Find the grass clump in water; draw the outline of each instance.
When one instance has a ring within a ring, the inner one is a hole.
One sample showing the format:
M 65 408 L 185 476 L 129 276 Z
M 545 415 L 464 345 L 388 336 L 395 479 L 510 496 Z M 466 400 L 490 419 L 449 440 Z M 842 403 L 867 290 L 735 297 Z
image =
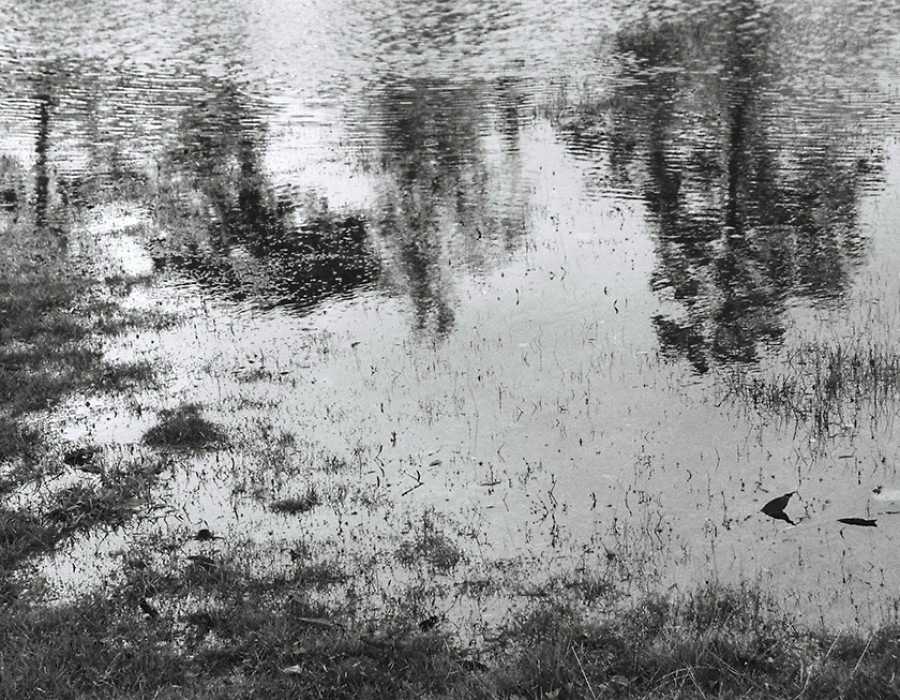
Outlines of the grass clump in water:
M 444 533 L 437 529 L 433 512 L 427 512 L 422 516 L 421 528 L 416 530 L 412 538 L 405 541 L 401 544 L 396 553 L 397 560 L 405 566 L 412 568 L 423 561 L 435 570 L 447 572 L 453 569 L 462 559 L 463 555 L 461 551 Z
M 306 489 L 305 493 L 295 496 L 288 497 L 274 501 L 270 504 L 270 508 L 273 512 L 290 515 L 300 515 L 313 509 L 321 503 L 321 498 L 315 484 L 310 484 Z
M 50 505 L 45 514 L 45 521 L 52 523 L 62 531 L 71 532 L 82 530 L 98 525 L 118 526 L 127 521 L 134 511 L 135 505 L 131 491 L 126 484 L 116 484 L 110 483 L 96 487 L 86 484 L 76 484 L 55 494 Z
M 152 447 L 185 450 L 200 450 L 227 444 L 226 435 L 220 427 L 201 416 L 201 405 L 189 403 L 173 409 L 161 411 L 159 422 L 145 433 L 143 439 L 144 443 Z
M 738 399 L 756 409 L 808 424 L 816 437 L 822 437 L 850 426 L 855 427 L 863 410 L 867 407 L 866 418 L 877 419 L 882 406 L 900 399 L 900 352 L 888 347 L 856 340 L 845 344 L 806 343 L 789 354 L 781 370 L 761 376 L 736 369 L 726 376 L 726 398 Z

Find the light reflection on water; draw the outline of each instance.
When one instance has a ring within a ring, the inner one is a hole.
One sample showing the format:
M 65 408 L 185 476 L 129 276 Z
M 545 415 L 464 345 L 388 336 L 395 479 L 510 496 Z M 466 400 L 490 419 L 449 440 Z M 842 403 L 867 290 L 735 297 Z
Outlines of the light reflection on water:
M 745 573 L 813 598 L 812 611 L 839 617 L 888 606 L 880 582 L 896 574 L 890 532 L 843 532 L 833 520 L 866 509 L 871 488 L 895 477 L 881 461 L 897 444 L 886 424 L 844 431 L 823 447 L 789 424 L 774 424 L 721 400 L 720 371 L 775 366 L 805 334 L 858 328 L 868 298 L 882 299 L 889 319 L 896 281 L 871 271 L 896 269 L 897 155 L 889 135 L 896 130 L 900 11 L 891 6 L 745 2 L 585 8 L 578 3 L 263 3 L 61 3 L 56 13 L 15 3 L 1 39 L 0 183 L 7 216 L 29 217 L 77 252 L 157 274 L 157 284 L 134 304 L 182 294 L 192 321 L 157 336 L 152 353 L 173 366 L 170 402 L 202 395 L 213 418 L 238 428 L 263 420 L 341 455 L 362 445 L 385 473 L 384 498 L 403 512 L 431 506 L 482 527 L 492 556 L 560 551 L 574 561 L 588 549 L 641 546 L 655 553 L 669 583 Z M 807 520 L 793 530 L 775 527 L 756 513 L 769 496 L 799 487 Z M 250 384 L 230 378 L 248 357 L 265 357 L 283 379 Z M 193 516 L 239 528 L 218 496 L 198 500 Z M 83 431 L 101 443 L 126 433 L 116 423 L 85 420 Z M 439 459 L 441 466 L 425 469 L 426 486 L 404 497 L 412 473 Z M 122 228 L 87 225 L 112 210 L 125 212 Z M 327 352 L 308 352 L 312 332 L 328 334 Z M 125 338 L 116 353 L 148 352 L 139 338 Z M 247 471 L 264 467 L 237 449 Z M 851 590 L 851 603 L 832 605 L 841 590 Z M 382 527 L 360 515 L 362 531 Z

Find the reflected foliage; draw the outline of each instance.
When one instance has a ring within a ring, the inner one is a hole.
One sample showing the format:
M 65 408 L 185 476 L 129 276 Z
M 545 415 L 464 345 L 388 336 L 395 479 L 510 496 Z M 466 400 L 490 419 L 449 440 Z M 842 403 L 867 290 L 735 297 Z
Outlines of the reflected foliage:
M 609 97 L 584 102 L 560 124 L 571 149 L 583 157 L 609 158 L 607 186 L 632 192 L 643 200 L 654 221 L 657 261 L 651 284 L 661 298 L 681 309 L 653 318 L 663 353 L 686 357 L 698 373 L 706 372 L 714 363 L 752 362 L 764 345 L 778 342 L 784 332 L 782 315 L 789 298 L 805 298 L 818 303 L 842 296 L 866 246 L 858 224 L 859 193 L 878 176 L 878 165 L 853 137 L 850 114 L 828 96 L 799 94 L 792 82 L 803 62 L 788 52 L 789 18 L 752 0 L 709 5 L 705 12 L 641 20 L 618 35 L 615 50 L 620 59 L 620 79 Z
M 361 215 L 331 213 L 327 202 L 311 194 L 301 203 L 285 192 L 279 194 L 269 180 L 261 160 L 266 145 L 262 109 L 252 104 L 233 86 L 223 85 L 213 95 L 187 111 L 180 122 L 178 144 L 167 153 L 160 164 L 157 215 L 167 237 L 157 247 L 156 263 L 161 267 L 172 265 L 188 273 L 197 281 L 239 299 L 251 297 L 260 305 L 287 305 L 303 309 L 328 296 L 343 293 L 376 280 L 379 267 L 369 244 L 366 220 Z
M 518 100 L 514 81 L 502 79 L 496 86 L 478 85 L 463 86 L 441 79 L 402 80 L 389 78 L 373 93 L 370 111 L 376 118 L 360 122 L 376 125 L 380 168 L 377 226 L 394 274 L 387 282 L 407 293 L 413 303 L 416 328 L 444 336 L 453 328 L 455 316 L 451 281 L 453 268 L 462 267 L 475 271 L 490 269 L 517 247 L 524 225 L 522 195 L 517 179 Z M 499 163 L 492 162 L 482 143 L 491 118 L 488 104 L 493 100 L 502 105 L 500 118 L 505 145 Z

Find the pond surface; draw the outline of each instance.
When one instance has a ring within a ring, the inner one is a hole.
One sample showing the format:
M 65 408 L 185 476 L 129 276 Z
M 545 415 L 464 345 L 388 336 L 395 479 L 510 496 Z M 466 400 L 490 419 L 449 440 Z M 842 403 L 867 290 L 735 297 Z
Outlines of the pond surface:
M 423 520 L 440 522 L 474 563 L 518 560 L 529 580 L 624 561 L 636 586 L 682 587 L 714 578 L 755 580 L 791 599 L 810 620 L 875 622 L 892 613 L 900 592 L 900 504 L 887 497 L 900 483 L 896 469 L 900 339 L 900 2 L 620 2 L 244 2 L 107 0 L 100 2 L 3 2 L 0 40 L 0 219 L 29 218 L 104 277 L 135 281 L 128 305 L 184 314 L 177 326 L 108 343 L 109 358 L 147 358 L 165 371 L 165 388 L 122 399 L 72 401 L 47 418 L 64 441 L 93 441 L 124 453 L 138 445 L 158 410 L 192 401 L 239 438 L 227 449 L 191 461 L 158 495 L 170 512 L 279 549 L 288 539 L 312 532 L 341 552 L 385 553 Z M 329 498 L 301 521 L 271 515 L 266 503 L 314 483 Z M 47 565 L 65 580 L 79 556 L 84 565 L 109 544 L 92 540 Z M 765 502 L 790 490 L 792 526 L 759 513 Z M 877 529 L 837 523 L 847 517 L 876 518 Z

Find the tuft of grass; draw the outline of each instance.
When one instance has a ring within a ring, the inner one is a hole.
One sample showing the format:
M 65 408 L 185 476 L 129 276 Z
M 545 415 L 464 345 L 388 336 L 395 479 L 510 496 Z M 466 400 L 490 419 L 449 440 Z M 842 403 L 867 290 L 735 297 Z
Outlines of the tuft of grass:
M 156 376 L 156 370 L 150 362 L 144 361 L 137 361 L 107 365 L 100 376 L 100 386 L 104 391 L 121 392 L 131 387 L 152 385 Z
M 0 575 L 11 572 L 21 561 L 32 554 L 45 551 L 52 547 L 59 539 L 60 535 L 58 530 L 35 515 L 23 511 L 6 508 L 0 508 Z
M 76 484 L 54 494 L 50 504 L 45 513 L 45 521 L 53 524 L 62 532 L 69 533 L 90 528 L 101 524 L 113 526 L 120 526 L 129 519 L 134 511 L 136 504 L 130 483 L 116 483 L 108 482 L 99 486 L 90 485 L 83 483 Z
M 200 404 L 188 403 L 173 409 L 161 411 L 159 422 L 147 431 L 143 437 L 144 443 L 153 447 L 183 450 L 200 450 L 227 444 L 226 434 L 220 427 L 202 417 Z
M 34 459 L 39 451 L 41 443 L 39 431 L 9 416 L 0 414 L 0 464 L 20 459 L 29 460 Z M 3 480 L 0 480 L 0 493 L 4 492 Z
M 313 509 L 321 503 L 321 498 L 315 485 L 311 483 L 303 494 L 276 500 L 270 504 L 270 508 L 273 512 L 291 515 L 300 515 Z
M 399 562 L 410 569 L 423 562 L 436 571 L 449 572 L 462 560 L 462 552 L 444 533 L 437 529 L 433 513 L 427 511 L 422 517 L 421 528 L 416 530 L 412 538 L 401 543 L 396 552 L 396 556 Z

